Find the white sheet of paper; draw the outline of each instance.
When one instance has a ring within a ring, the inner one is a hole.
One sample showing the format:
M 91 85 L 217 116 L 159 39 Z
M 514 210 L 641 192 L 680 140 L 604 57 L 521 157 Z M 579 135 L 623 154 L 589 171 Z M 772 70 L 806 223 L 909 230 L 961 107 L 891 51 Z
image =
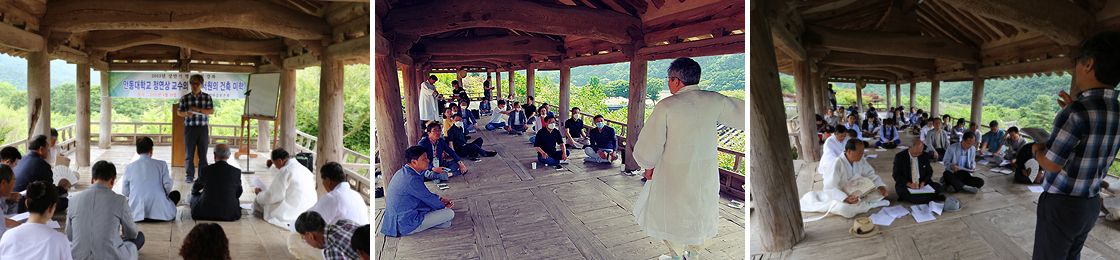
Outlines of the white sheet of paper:
M 873 221 L 873 223 L 876 225 L 886 226 L 890 226 L 896 218 L 882 211 L 878 212 L 880 213 L 873 214 L 868 217 Z
M 58 221 L 53 220 L 49 220 L 47 224 L 47 226 L 48 226 L 54 229 L 61 228 L 61 226 Z
M 22 196 L 26 196 L 27 190 L 25 190 L 18 193 L 22 195 Z
M 915 221 L 919 223 L 920 223 L 928 221 L 935 220 L 935 218 L 931 212 L 917 213 L 917 212 L 913 214 Z
M 871 155 L 866 155 L 865 159 L 866 158 L 877 158 L 877 154 L 869 154 Z
M 885 208 L 880 211 L 884 211 L 891 216 L 897 218 L 899 218 L 906 215 L 910 213 L 904 206 L 900 205 L 895 205 L 897 206 L 893 206 Z
M 1000 163 L 1001 168 L 1002 167 L 1005 166 L 1009 164 L 1010 164 L 1012 163 L 1008 160 L 1005 160 Z
M 8 218 L 13 220 L 16 221 L 22 222 L 28 219 L 30 215 L 30 212 L 23 212 L 25 213 L 21 213 L 9 216 Z
M 928 204 L 932 212 L 937 214 L 940 215 L 941 215 L 943 211 L 944 205 L 943 203 L 939 203 L 932 201 Z
M 986 165 L 990 163 L 988 160 L 981 160 L 977 162 L 977 164 L 984 165 Z
M 195 115 L 206 115 L 204 114 L 199 112 L 193 111 L 188 110 L 187 112 L 188 112 Z
M 908 149 L 908 147 L 906 146 L 899 146 L 896 148 L 901 149 Z
M 240 207 L 244 209 L 251 210 L 252 210 L 252 203 L 248 203 L 246 204 L 240 204 Z
M 1029 190 L 1034 193 L 1041 193 L 1044 191 L 1043 187 L 1039 186 L 1028 186 Z
M 909 189 L 908 187 L 908 191 L 912 194 L 923 194 L 932 193 L 936 191 L 929 185 L 925 185 L 925 186 L 919 189 Z
M 886 149 L 875 149 L 875 151 L 882 152 L 882 151 L 886 151 Z
M 261 179 L 255 178 L 251 180 L 253 184 L 256 188 L 260 188 L 263 191 L 265 191 L 269 188 L 260 180 Z
M 1099 213 L 1098 217 L 1102 217 L 1107 215 L 1103 212 L 1099 212 Z M 875 220 L 873 219 L 872 219 L 873 221 Z
M 866 141 L 870 141 L 873 139 L 871 138 L 860 138 L 861 140 Z

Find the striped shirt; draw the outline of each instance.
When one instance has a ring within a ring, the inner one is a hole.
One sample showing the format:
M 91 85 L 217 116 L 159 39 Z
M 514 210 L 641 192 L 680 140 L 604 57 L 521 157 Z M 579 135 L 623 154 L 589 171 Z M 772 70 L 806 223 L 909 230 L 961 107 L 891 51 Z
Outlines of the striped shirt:
M 1048 149 L 1045 154 L 1046 158 L 1063 167 L 1060 171 L 1044 175 L 1042 187 L 1049 193 L 1091 198 L 1098 196 L 1101 183 L 1120 147 L 1120 103 L 1117 99 L 1120 92 L 1114 89 L 1088 89 L 1078 94 L 1076 100 L 1069 104 L 1058 113 L 1054 121 L 1051 138 L 1046 145 Z
M 356 229 L 361 227 L 354 222 L 347 219 L 340 219 L 334 224 L 330 224 L 325 228 L 324 237 L 324 247 L 322 253 L 325 260 L 343 260 L 360 259 L 358 254 L 351 246 L 351 237 Z
M 178 110 L 181 111 L 189 111 L 191 107 L 198 107 L 202 109 L 213 109 L 213 103 L 210 95 L 200 91 L 198 95 L 196 95 L 191 92 L 184 95 L 180 98 Z M 184 118 L 184 126 L 207 126 L 209 115 L 204 115 L 192 114 L 189 116 Z

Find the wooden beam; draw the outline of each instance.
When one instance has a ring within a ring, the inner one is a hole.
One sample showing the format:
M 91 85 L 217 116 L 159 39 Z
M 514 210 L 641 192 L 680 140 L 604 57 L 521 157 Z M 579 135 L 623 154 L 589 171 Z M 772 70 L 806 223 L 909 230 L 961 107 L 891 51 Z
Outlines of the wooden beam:
M 270 2 L 245 0 L 204 0 L 181 2 L 168 2 L 157 4 L 127 0 L 58 0 L 47 3 L 47 11 L 43 19 L 43 24 L 49 24 L 52 30 L 75 32 L 102 30 L 179 30 L 213 28 L 217 27 L 247 29 L 294 39 L 318 40 L 331 33 L 331 29 L 324 19 Z
M 479 36 L 477 37 L 469 37 L 440 39 L 422 38 L 416 45 L 423 45 L 421 52 L 430 55 L 522 55 L 527 54 L 547 56 L 556 56 L 564 54 L 562 42 L 554 41 L 539 37 L 519 36 Z
M 715 29 L 719 29 L 725 32 L 729 32 L 735 30 L 744 29 L 745 14 L 741 13 L 737 15 L 693 23 L 684 24 L 677 27 L 672 27 L 657 31 L 645 31 L 644 43 L 655 43 L 665 41 L 669 41 L 674 38 L 679 38 L 681 39 L 708 34 Z
M 674 44 L 645 47 L 637 50 L 637 54 L 643 60 L 654 60 L 675 58 L 682 57 L 693 57 L 743 53 L 746 47 L 746 38 L 744 34 L 722 37 Z
M 51 57 L 55 59 L 59 59 L 64 60 L 72 64 L 80 64 L 85 63 L 89 60 L 88 54 L 82 51 L 73 48 L 68 46 L 59 46 L 57 50 L 51 53 Z
M 868 54 L 847 52 L 835 51 L 831 51 L 823 58 L 818 62 L 822 64 L 854 67 L 875 66 L 881 66 L 901 68 L 913 71 L 924 71 L 933 70 L 935 66 L 934 60 L 928 59 L 895 56 Z
M 458 68 L 463 67 L 486 68 L 495 68 L 499 65 L 494 63 L 488 62 L 479 61 L 465 62 L 433 62 L 429 61 L 430 64 L 432 64 L 432 68 Z
M 352 59 L 356 57 L 365 57 L 366 64 L 370 55 L 370 36 L 366 35 L 361 37 L 329 45 L 326 52 L 329 59 L 346 60 Z
M 627 62 L 626 55 L 620 51 L 618 52 L 613 52 L 605 54 L 601 54 L 562 59 L 562 65 L 572 67 L 595 65 L 607 64 L 623 62 Z
M 941 2 L 975 14 L 1021 28 L 1036 32 L 1052 39 L 1062 45 L 1071 46 L 1077 46 L 1090 33 L 1096 23 L 1092 13 L 1067 0 L 942 0 Z
M 284 59 L 283 64 L 283 68 L 288 69 L 300 69 L 312 66 L 320 66 L 320 59 L 311 53 L 309 52 L 300 55 L 291 57 Z
M 807 57 L 806 51 L 802 45 L 801 38 L 789 31 L 786 27 L 780 26 L 778 22 L 772 20 L 769 22 L 773 36 L 774 40 L 776 46 L 795 60 L 800 61 L 805 61 Z
M 980 76 L 987 78 L 991 77 L 1030 73 L 1039 73 L 1070 70 L 1074 68 L 1074 66 L 1070 59 L 1064 58 L 1053 58 L 1045 60 L 1026 62 L 1021 62 L 1013 64 L 978 68 Z
M 35 52 L 42 51 L 46 45 L 43 37 L 37 34 L 18 28 L 7 23 L 0 23 L 0 45 L 2 45 L 21 50 L 31 52 Z
M 273 55 L 282 53 L 288 48 L 281 39 L 258 40 L 252 39 L 238 39 L 229 37 L 203 30 L 148 30 L 144 31 L 98 31 L 90 33 L 90 38 L 85 42 L 88 49 L 114 51 L 140 45 L 155 44 L 186 48 L 200 52 L 207 53 L 241 55 Z
M 974 64 L 979 62 L 979 52 L 978 48 L 965 45 L 948 39 L 900 33 L 891 33 L 863 31 L 837 30 L 815 25 L 807 25 L 807 33 L 811 32 L 819 39 L 822 46 L 836 51 L 843 51 L 931 59 L 940 59 L 949 60 L 966 64 Z
M 434 55 L 427 61 L 438 62 L 447 62 L 470 61 L 491 61 L 498 60 L 507 62 L 518 61 L 523 61 L 531 58 L 527 55 Z
M 539 3 L 534 1 L 501 0 L 485 1 L 456 1 L 442 0 L 426 4 L 394 9 L 388 13 L 383 26 L 384 30 L 403 34 L 424 36 L 468 28 L 491 27 L 553 35 L 576 36 L 598 39 L 614 43 L 628 44 L 642 39 L 641 20 L 633 16 L 613 11 L 572 6 Z
M 895 80 L 901 78 L 893 73 L 892 73 L 881 70 L 849 70 L 847 71 L 842 71 L 832 72 L 832 75 L 837 76 L 850 76 L 855 77 L 859 76 L 880 78 L 890 80 Z
M 909 77 L 913 75 L 914 72 L 898 68 L 890 67 L 865 66 L 859 67 L 833 66 L 830 70 L 831 72 L 852 71 L 873 70 L 889 72 L 897 77 L 891 79 L 896 79 L 900 78 Z

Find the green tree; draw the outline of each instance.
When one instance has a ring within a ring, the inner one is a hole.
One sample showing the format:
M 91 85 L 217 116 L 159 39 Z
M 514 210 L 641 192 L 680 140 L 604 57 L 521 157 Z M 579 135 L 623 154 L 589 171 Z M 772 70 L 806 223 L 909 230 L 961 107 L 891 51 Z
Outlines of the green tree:
M 629 82 L 624 80 L 616 80 L 609 83 L 605 88 L 605 92 L 607 96 L 614 97 L 627 97 L 629 88 Z
M 646 98 L 654 101 L 658 100 L 659 93 L 666 87 L 666 83 L 664 79 L 651 78 L 647 78 L 646 83 Z
M 1021 117 L 1019 124 L 1022 127 L 1031 127 L 1044 129 L 1049 131 L 1052 127 L 1054 117 L 1055 117 L 1057 106 L 1054 101 L 1049 96 L 1043 95 L 1037 95 L 1035 101 L 1028 106 L 1019 108 L 1018 111 Z

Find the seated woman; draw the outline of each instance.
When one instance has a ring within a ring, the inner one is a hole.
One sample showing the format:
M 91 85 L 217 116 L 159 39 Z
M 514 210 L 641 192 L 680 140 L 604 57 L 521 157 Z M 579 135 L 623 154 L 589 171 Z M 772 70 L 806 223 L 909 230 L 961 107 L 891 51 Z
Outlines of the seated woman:
M 451 208 L 454 203 L 431 192 L 424 184 L 424 176 L 419 172 L 427 168 L 429 164 L 428 153 L 424 147 L 414 146 L 405 150 L 405 158 L 409 162 L 394 174 L 386 190 L 385 213 L 380 232 L 388 236 L 396 237 L 414 234 L 433 227 L 440 228 L 450 227 L 454 214 Z
M 825 122 L 824 118 L 820 115 L 816 115 L 816 120 L 818 137 L 820 142 L 822 143 L 830 136 L 832 131 L 832 127 Z
M 879 141 L 876 142 L 875 146 L 889 149 L 897 148 L 901 141 L 899 137 L 897 126 L 896 128 L 894 119 L 886 119 L 884 125 L 879 128 Z
M 26 203 L 30 216 L 25 223 L 8 230 L 0 240 L 0 259 L 72 259 L 70 240 L 62 233 L 46 225 L 54 214 L 59 197 L 56 187 L 52 184 L 46 182 L 38 181 L 27 186 Z

